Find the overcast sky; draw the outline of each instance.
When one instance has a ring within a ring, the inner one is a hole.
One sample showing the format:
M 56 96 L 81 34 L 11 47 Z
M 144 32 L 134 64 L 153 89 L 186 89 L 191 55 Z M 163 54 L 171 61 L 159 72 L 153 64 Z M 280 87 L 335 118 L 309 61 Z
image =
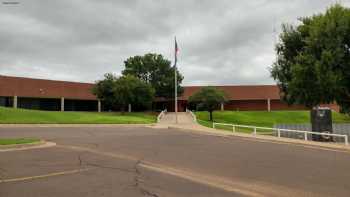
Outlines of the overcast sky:
M 123 61 L 131 56 L 144 54 L 150 52 L 163 54 L 166 58 L 173 60 L 174 36 L 177 36 L 180 51 L 179 62 L 179 68 L 184 77 L 184 85 L 218 85 L 241 84 L 273 84 L 274 82 L 270 77 L 268 68 L 275 59 L 274 48 L 274 26 L 278 34 L 282 23 L 289 23 L 296 24 L 298 17 L 312 15 L 323 11 L 336 1 L 332 0 L 254 0 L 250 1 L 234 0 L 199 0 L 195 1 L 187 0 L 138 0 L 55 0 L 0 0 L 0 58 L 0 75 L 6 75 L 86 82 L 92 82 L 102 78 L 104 73 L 111 72 L 118 74 L 123 70 Z M 350 0 L 343 0 L 342 5 L 349 6 Z M 19 2 L 11 5 L 7 2 Z

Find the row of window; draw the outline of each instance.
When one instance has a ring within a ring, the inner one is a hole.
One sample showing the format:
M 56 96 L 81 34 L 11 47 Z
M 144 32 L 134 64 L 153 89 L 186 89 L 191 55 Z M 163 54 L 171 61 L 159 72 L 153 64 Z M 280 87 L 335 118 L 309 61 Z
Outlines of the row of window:
M 17 100 L 17 107 L 19 108 L 30 109 L 42 110 L 57 111 L 61 110 L 61 100 L 59 99 L 41 98 L 28 98 L 18 97 Z M 77 100 L 65 99 L 64 104 L 64 110 L 67 111 L 97 111 L 98 109 L 97 101 L 87 100 Z M 0 106 L 11 107 L 13 106 L 13 98 L 11 97 L 0 97 Z

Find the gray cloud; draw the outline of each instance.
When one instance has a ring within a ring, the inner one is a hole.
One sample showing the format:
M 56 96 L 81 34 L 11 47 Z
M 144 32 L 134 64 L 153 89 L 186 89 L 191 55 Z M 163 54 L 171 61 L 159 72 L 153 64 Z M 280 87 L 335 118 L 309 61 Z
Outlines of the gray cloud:
M 269 75 L 268 68 L 275 58 L 273 48 L 274 40 L 273 27 L 278 31 L 281 23 L 297 23 L 297 17 L 310 15 L 323 11 L 335 1 L 327 0 L 299 0 L 285 1 L 275 0 L 235 1 L 231 0 L 211 1 L 188 0 L 178 1 L 149 1 L 135 0 L 123 1 L 101 0 L 97 1 L 87 0 L 64 0 L 56 1 L 32 0 L 24 1 L 20 0 L 20 4 L 14 5 L 0 4 L 0 74 L 8 75 L 91 82 L 101 78 L 105 72 L 112 72 L 119 74 L 123 68 L 123 61 L 130 56 L 153 52 L 161 53 L 168 59 L 173 59 L 173 36 L 177 36 L 180 48 L 179 68 L 185 77 L 184 85 L 255 84 L 270 84 L 274 83 Z M 349 5 L 349 1 L 343 1 L 343 5 Z

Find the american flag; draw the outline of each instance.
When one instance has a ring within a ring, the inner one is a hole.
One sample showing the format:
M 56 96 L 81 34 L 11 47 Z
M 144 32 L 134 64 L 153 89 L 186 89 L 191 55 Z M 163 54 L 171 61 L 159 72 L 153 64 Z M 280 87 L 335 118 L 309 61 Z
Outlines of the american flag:
M 175 36 L 175 67 L 177 62 L 177 57 L 179 53 L 179 50 L 176 38 Z

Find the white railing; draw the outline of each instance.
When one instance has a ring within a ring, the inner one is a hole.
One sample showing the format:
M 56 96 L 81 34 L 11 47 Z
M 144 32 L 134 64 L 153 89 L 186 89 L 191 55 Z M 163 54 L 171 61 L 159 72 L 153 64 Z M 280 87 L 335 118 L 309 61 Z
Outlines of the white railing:
M 304 134 L 304 140 L 308 141 L 308 134 L 310 134 L 333 137 L 340 137 L 344 138 L 344 142 L 346 146 L 347 145 L 349 144 L 347 135 L 340 134 L 326 133 L 315 132 L 309 131 L 294 130 L 288 129 L 272 128 L 266 127 L 262 127 L 243 125 L 233 124 L 221 123 L 217 123 L 213 122 L 213 128 L 216 128 L 216 125 L 231 126 L 232 126 L 232 131 L 235 132 L 236 132 L 236 128 L 249 128 L 253 129 L 253 133 L 252 133 L 255 137 L 257 134 L 257 129 L 262 130 L 266 130 L 277 131 L 277 137 L 281 137 L 281 131 L 289 132 L 300 133 Z
M 162 111 L 161 112 L 157 117 L 157 123 L 161 122 L 160 121 L 163 117 L 167 111 L 167 109 L 165 109 Z
M 194 122 L 196 123 L 197 121 L 196 115 L 190 110 L 186 108 L 186 112 L 189 113 L 192 117 Z

